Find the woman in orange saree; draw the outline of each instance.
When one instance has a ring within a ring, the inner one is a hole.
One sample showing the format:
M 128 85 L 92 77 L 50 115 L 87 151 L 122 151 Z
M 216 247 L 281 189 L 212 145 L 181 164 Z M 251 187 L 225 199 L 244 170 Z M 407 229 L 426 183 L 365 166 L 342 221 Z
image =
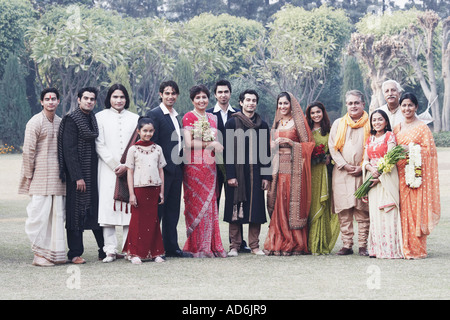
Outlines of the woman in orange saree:
M 273 162 L 273 179 L 267 197 L 267 206 L 271 219 L 268 234 L 265 241 L 264 248 L 267 255 L 296 255 L 309 253 L 308 248 L 308 229 L 307 225 L 311 199 L 311 156 L 315 143 L 299 103 L 291 93 L 283 92 L 277 97 L 277 108 L 272 128 L 273 134 L 272 148 L 275 152 Z
M 400 107 L 405 120 L 395 127 L 394 132 L 396 135 L 398 144 L 410 151 L 409 160 L 400 160 L 397 165 L 399 174 L 400 184 L 400 205 L 402 228 L 403 245 L 404 255 L 406 259 L 414 259 L 425 258 L 427 255 L 426 243 L 427 237 L 438 223 L 440 218 L 440 200 L 438 170 L 437 153 L 433 136 L 427 125 L 417 118 L 416 113 L 418 106 L 418 99 L 411 93 L 404 93 L 400 99 Z M 413 170 L 412 180 L 421 175 L 421 183 L 411 183 L 407 167 L 407 162 L 412 160 L 411 149 L 416 147 L 414 145 L 420 145 L 421 170 Z

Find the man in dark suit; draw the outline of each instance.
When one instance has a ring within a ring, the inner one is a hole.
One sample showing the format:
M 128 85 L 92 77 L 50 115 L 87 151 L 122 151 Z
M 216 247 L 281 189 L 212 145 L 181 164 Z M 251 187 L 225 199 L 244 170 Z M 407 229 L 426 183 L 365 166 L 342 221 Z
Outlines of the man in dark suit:
M 161 104 L 148 112 L 147 116 L 151 117 L 154 122 L 155 132 L 152 138 L 153 142 L 161 146 L 167 164 L 164 168 L 164 203 L 158 207 L 158 215 L 162 224 L 162 233 L 165 251 L 167 257 L 191 257 L 192 255 L 181 250 L 178 244 L 177 225 L 179 220 L 182 182 L 182 164 L 181 153 L 182 151 L 181 128 L 178 118 L 178 114 L 173 107 L 179 95 L 179 89 L 177 83 L 173 81 L 166 81 L 161 84 L 159 91 Z
M 231 84 L 228 80 L 219 80 L 215 85 L 214 90 L 214 94 L 217 101 L 215 107 L 207 110 L 206 111 L 213 114 L 217 116 L 218 122 L 217 128 L 219 132 L 219 142 L 223 145 L 223 138 L 225 134 L 225 124 L 232 114 L 238 111 L 232 107 L 229 102 L 230 100 L 232 91 Z M 220 206 L 220 201 L 222 190 L 222 188 L 226 182 L 225 178 L 221 170 L 217 169 L 217 205 Z M 245 241 L 243 241 L 239 252 L 250 252 L 250 248 L 248 248 Z M 225 192 L 225 198 L 227 195 Z M 226 193 L 227 188 L 225 188 Z

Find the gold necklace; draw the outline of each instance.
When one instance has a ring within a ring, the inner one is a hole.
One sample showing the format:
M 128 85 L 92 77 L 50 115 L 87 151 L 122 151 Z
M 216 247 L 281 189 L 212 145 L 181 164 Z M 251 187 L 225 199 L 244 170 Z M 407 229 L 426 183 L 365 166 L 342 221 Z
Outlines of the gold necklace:
M 282 119 L 279 120 L 282 127 L 288 126 L 287 125 L 292 119 L 292 117 L 290 117 L 286 122 L 282 121 L 284 120 Z

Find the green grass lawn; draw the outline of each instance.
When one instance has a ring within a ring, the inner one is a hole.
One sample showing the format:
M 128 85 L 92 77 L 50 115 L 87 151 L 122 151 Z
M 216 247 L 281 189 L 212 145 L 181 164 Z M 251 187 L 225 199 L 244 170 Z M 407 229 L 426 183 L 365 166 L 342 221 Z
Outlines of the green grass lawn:
M 450 148 L 439 148 L 440 185 L 442 214 L 440 223 L 428 239 L 428 258 L 421 260 L 390 260 L 372 259 L 355 254 L 350 256 L 335 256 L 342 244 L 339 239 L 332 254 L 325 256 L 259 257 L 249 254 L 242 254 L 235 258 L 195 259 L 168 258 L 166 262 L 161 264 L 149 262 L 137 266 L 121 259 L 107 265 L 97 260 L 95 241 L 92 232 L 86 231 L 84 236 L 86 264 L 79 266 L 69 264 L 47 268 L 31 266 L 33 256 L 24 227 L 28 197 L 16 195 L 21 161 L 21 155 L 0 155 L 0 162 L 0 300 L 45 299 L 86 299 L 129 300 L 144 299 L 167 300 L 236 300 L 240 299 L 263 300 L 371 299 L 427 299 L 450 299 L 450 293 Z M 184 220 L 181 212 L 179 227 L 179 241 L 181 248 L 186 240 Z M 224 245 L 228 250 L 228 224 L 222 221 L 220 225 Z M 261 246 L 267 233 L 267 223 L 261 231 Z

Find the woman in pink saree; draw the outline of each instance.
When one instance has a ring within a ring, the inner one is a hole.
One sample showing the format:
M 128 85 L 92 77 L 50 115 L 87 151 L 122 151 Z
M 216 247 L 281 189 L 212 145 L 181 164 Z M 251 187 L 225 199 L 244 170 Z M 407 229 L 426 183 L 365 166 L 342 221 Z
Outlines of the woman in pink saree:
M 218 209 L 216 197 L 216 173 L 215 152 L 223 151 L 223 147 L 217 140 L 217 116 L 206 112 L 209 101 L 209 90 L 202 85 L 191 87 L 190 96 L 194 106 L 194 110 L 186 114 L 183 118 L 183 124 L 185 144 L 185 149 L 184 153 L 186 162 L 183 173 L 183 181 L 185 212 L 185 219 L 187 231 L 187 239 L 183 251 L 192 253 L 194 257 L 226 257 L 227 255 L 223 247 L 220 235 L 218 216 Z

